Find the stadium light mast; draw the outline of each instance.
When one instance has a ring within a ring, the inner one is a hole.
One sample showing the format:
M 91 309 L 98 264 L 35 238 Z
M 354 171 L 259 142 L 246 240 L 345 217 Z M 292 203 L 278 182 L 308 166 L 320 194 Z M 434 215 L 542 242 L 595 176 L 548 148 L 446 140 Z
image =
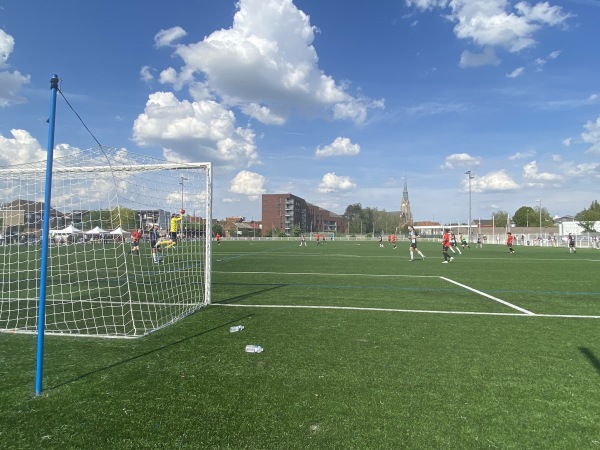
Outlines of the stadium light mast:
M 471 241 L 471 225 L 472 219 L 471 215 L 472 211 L 472 197 L 471 180 L 474 179 L 474 175 L 472 175 L 472 172 L 473 171 L 469 170 L 464 173 L 468 175 L 469 200 L 469 216 L 468 231 L 469 241 Z
M 542 198 L 540 198 L 538 199 L 539 205 L 539 233 L 540 245 L 541 247 L 543 243 L 542 240 Z
M 183 211 L 184 207 L 184 181 L 185 181 L 189 180 L 185 177 L 181 175 L 179 184 L 181 185 L 181 208 Z

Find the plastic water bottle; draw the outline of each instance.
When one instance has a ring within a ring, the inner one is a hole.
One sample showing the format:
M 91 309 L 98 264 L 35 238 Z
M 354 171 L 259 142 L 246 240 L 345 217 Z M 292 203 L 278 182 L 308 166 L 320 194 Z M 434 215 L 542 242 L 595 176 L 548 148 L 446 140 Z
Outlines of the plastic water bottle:
M 236 325 L 238 326 L 233 326 L 229 328 L 230 333 L 234 333 L 240 331 L 244 329 L 244 326 L 242 325 Z
M 262 346 L 250 344 L 248 345 L 246 345 L 245 350 L 248 353 L 261 353 L 263 350 Z

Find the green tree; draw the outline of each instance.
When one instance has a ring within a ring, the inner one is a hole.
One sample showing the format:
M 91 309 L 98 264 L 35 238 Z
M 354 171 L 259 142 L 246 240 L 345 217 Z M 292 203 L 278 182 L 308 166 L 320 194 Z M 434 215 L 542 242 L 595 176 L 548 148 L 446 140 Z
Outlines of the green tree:
M 138 224 L 136 222 L 137 214 L 131 209 L 123 207 L 114 207 L 111 211 L 111 227 L 116 228 L 120 226 L 125 230 L 131 229 L 138 228 Z
M 517 227 L 527 227 L 532 226 L 539 223 L 539 215 L 532 207 L 526 206 L 522 206 L 513 214 L 512 220 Z
M 587 232 L 594 232 L 598 231 L 594 228 L 595 222 L 600 221 L 600 203 L 596 200 L 594 200 L 591 205 L 590 208 L 582 210 L 575 215 L 578 225 L 582 227 Z
M 360 203 L 355 203 L 347 206 L 345 211 L 343 215 L 349 225 L 349 233 L 353 234 L 357 234 L 361 232 L 362 207 Z
M 535 209 L 535 217 L 532 224 L 531 217 L 529 226 L 536 226 L 540 227 L 553 226 L 554 222 L 549 212 L 546 208 L 541 208 L 541 224 L 540 221 L 540 208 L 538 205 Z
M 221 224 L 217 223 L 215 223 L 212 228 L 212 232 L 214 237 L 217 233 L 222 236 L 223 236 L 223 228 Z
M 295 224 L 292 230 L 292 235 L 295 237 L 299 237 L 301 233 L 302 232 L 299 224 Z
M 97 226 L 103 229 L 107 229 L 112 228 L 112 222 L 111 220 L 112 214 L 110 210 L 96 210 L 85 213 L 82 217 L 83 225 L 84 229 L 88 228 L 91 229 Z
M 398 218 L 388 212 L 384 209 L 379 211 L 376 207 L 373 211 L 374 223 L 374 230 L 377 235 L 382 232 L 387 235 L 395 232 L 398 225 Z
M 506 227 L 508 223 L 508 212 L 499 210 L 499 211 L 492 213 L 492 217 L 494 222 L 495 227 Z
M 232 237 L 239 237 L 238 230 L 238 229 L 236 226 L 232 225 L 229 229 L 229 235 Z
M 274 237 L 279 235 L 280 234 L 280 230 L 276 227 L 271 227 L 273 228 L 267 229 L 266 236 Z
M 375 221 L 375 213 L 376 209 L 368 207 L 362 210 L 361 221 L 363 224 L 363 233 L 374 233 Z

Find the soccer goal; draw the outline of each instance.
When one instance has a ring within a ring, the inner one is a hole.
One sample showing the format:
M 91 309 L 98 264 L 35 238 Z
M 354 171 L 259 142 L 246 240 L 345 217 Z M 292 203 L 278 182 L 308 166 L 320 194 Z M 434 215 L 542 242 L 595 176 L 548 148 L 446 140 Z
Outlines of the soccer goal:
M 48 239 L 45 284 L 45 334 L 129 338 L 143 336 L 175 322 L 210 303 L 211 283 L 212 168 L 210 163 L 184 163 L 168 162 L 115 148 L 101 147 L 93 149 L 68 152 L 59 149 L 54 155 L 49 220 L 50 228 L 48 236 L 42 236 L 46 173 L 46 161 L 18 166 L 0 167 L 0 332 L 37 333 L 39 296 L 42 240 Z

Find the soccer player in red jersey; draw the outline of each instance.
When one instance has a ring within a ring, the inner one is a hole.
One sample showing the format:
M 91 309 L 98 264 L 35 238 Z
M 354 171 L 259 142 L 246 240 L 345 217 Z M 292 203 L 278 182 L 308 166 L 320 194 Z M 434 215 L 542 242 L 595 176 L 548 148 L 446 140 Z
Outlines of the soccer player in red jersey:
M 450 238 L 450 229 L 444 229 L 444 233 L 442 239 L 443 253 L 444 261 L 441 262 L 444 263 L 448 263 L 452 261 L 454 259 L 448 253 L 448 249 L 449 249 L 451 245 Z
M 511 232 L 508 232 L 507 240 L 507 244 L 510 254 L 514 254 L 513 245 L 514 237 L 513 237 Z

